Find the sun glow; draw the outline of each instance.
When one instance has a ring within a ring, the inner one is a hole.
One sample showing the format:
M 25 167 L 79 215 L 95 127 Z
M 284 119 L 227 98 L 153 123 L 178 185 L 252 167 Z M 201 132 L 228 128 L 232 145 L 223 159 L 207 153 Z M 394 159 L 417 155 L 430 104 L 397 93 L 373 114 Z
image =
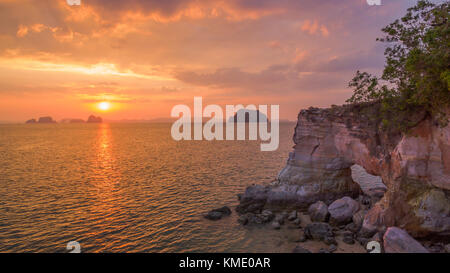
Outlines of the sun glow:
M 103 101 L 105 102 L 101 102 L 98 104 L 98 108 L 103 111 L 105 111 L 109 110 L 111 106 L 109 102 L 107 102 Z

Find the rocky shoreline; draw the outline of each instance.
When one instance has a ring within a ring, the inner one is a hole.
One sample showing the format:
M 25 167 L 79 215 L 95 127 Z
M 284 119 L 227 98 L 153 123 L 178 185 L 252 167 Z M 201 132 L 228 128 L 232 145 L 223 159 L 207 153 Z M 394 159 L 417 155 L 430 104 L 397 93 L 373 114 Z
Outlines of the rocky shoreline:
M 370 117 L 377 105 L 373 104 L 337 106 L 327 109 L 311 108 L 300 111 L 293 139 L 295 144 L 294 149 L 290 154 L 286 166 L 279 174 L 276 180 L 268 185 L 251 185 L 243 193 L 238 195 L 240 204 L 235 209 L 240 216 L 238 221 L 243 225 L 267 225 L 277 230 L 284 225 L 298 229 L 298 245 L 293 252 L 310 252 L 303 244 L 311 240 L 325 243 L 328 247 L 322 248 L 317 252 L 333 252 L 343 244 L 347 245 L 360 244 L 366 251 L 395 252 L 450 252 L 450 126 L 439 127 L 432 117 L 418 115 L 417 126 L 407 134 L 389 134 L 380 129 L 380 124 L 374 123 Z M 361 166 L 370 174 L 380 177 L 380 182 L 362 187 L 352 179 L 352 168 L 355 164 Z M 306 216 L 307 222 L 302 221 Z

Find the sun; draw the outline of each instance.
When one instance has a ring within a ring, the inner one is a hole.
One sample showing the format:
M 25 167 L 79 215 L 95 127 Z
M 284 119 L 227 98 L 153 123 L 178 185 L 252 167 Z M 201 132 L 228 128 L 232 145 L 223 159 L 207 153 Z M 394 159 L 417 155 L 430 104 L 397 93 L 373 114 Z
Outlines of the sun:
M 101 101 L 98 105 L 98 108 L 103 111 L 105 111 L 109 110 L 111 106 L 109 102 L 103 101 L 102 103 Z

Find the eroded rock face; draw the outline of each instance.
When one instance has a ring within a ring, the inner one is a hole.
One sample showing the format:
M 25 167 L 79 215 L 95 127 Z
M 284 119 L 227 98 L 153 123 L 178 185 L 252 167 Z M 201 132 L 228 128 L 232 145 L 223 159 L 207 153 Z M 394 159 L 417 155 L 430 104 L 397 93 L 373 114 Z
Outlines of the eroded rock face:
M 367 194 L 376 200 L 365 216 L 362 225 L 361 233 L 371 236 L 387 226 L 399 226 L 415 237 L 423 237 L 431 235 L 450 236 L 450 125 L 442 128 L 435 123 L 432 118 L 418 113 L 418 125 L 407 134 L 395 133 L 388 134 L 381 130 L 381 126 L 371 121 L 370 113 L 377 105 L 354 105 L 324 109 L 312 108 L 300 111 L 293 139 L 295 144 L 294 149 L 290 154 L 286 166 L 278 175 L 278 184 L 269 186 L 254 186 L 244 194 L 241 203 L 243 210 L 254 202 L 266 207 L 301 207 L 305 208 L 319 200 L 329 204 L 338 199 L 347 196 L 354 198 L 360 193 L 360 187 L 352 180 L 350 167 L 355 164 L 362 166 L 368 173 L 381 177 L 387 189 L 383 197 L 384 189 L 377 190 L 374 194 Z

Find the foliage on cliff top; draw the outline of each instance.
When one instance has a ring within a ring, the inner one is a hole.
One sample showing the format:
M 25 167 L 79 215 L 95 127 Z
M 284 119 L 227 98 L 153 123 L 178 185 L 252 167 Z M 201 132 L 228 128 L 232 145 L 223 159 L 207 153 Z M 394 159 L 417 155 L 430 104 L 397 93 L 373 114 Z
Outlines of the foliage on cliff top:
M 382 106 L 376 118 L 381 121 L 384 129 L 391 130 L 399 130 L 403 132 L 416 125 L 419 120 L 410 119 L 419 112 L 423 112 L 427 115 L 435 118 L 443 127 L 449 122 L 444 109 L 450 106 L 450 14 L 449 0 L 439 4 L 434 4 L 428 1 L 418 1 L 416 6 L 409 8 L 404 16 L 382 29 L 386 37 L 376 39 L 387 44 L 385 51 L 386 63 L 381 77 L 377 77 L 366 72 L 357 71 L 355 76 L 349 84 L 354 90 L 354 95 L 346 101 L 350 103 L 380 102 Z

